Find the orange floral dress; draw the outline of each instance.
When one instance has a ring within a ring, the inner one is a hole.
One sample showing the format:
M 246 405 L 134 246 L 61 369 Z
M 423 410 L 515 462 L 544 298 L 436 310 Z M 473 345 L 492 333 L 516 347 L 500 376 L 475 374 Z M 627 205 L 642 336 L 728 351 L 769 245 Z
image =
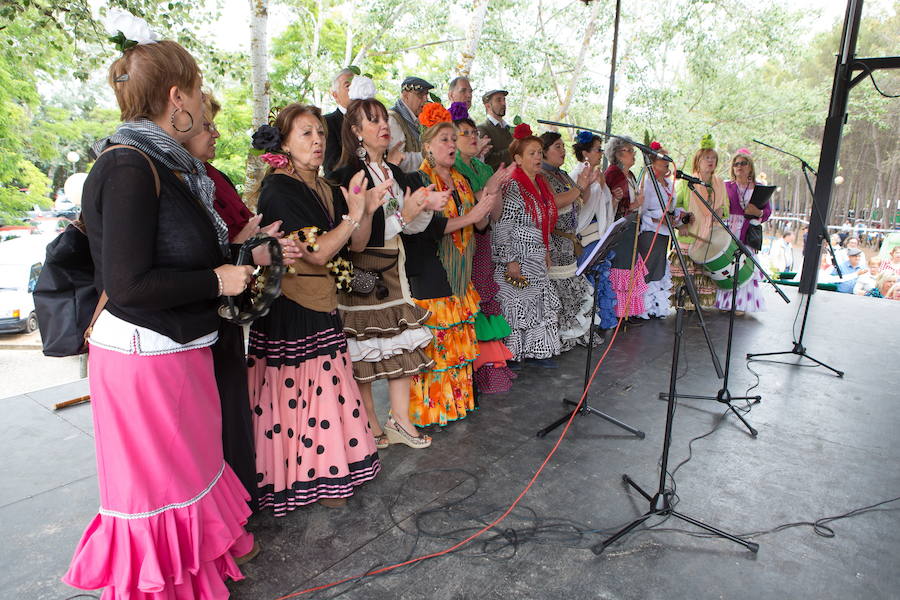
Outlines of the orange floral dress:
M 431 226 L 424 232 L 410 237 L 408 256 L 414 256 L 419 266 L 410 277 L 411 294 L 418 305 L 432 314 L 425 324 L 433 333 L 435 339 L 424 351 L 435 363 L 431 370 L 414 376 L 411 384 L 410 419 L 416 426 L 443 425 L 462 418 L 475 408 L 473 377 L 473 364 L 480 355 L 475 329 L 475 317 L 479 310 L 480 297 L 471 282 L 472 259 L 475 246 L 473 227 L 469 226 L 449 234 L 443 234 L 447 220 L 465 214 L 475 205 L 474 195 L 466 179 L 453 169 L 454 196 L 441 215 L 435 214 Z M 422 175 L 440 190 L 447 189 L 447 185 L 423 162 Z

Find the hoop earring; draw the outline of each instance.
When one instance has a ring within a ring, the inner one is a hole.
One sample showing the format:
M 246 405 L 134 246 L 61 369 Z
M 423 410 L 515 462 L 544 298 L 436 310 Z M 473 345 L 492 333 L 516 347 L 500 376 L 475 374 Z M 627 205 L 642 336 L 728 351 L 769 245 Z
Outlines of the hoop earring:
M 358 157 L 360 161 L 365 161 L 367 157 L 367 152 L 363 144 L 361 136 L 358 136 L 358 146 L 355 151 L 356 156 Z
M 193 117 L 190 112 L 182 109 L 176 108 L 171 114 L 170 119 L 171 125 L 175 131 L 182 133 L 188 132 L 192 130 L 194 123 Z M 183 112 L 189 117 L 190 121 L 190 125 L 185 129 L 179 129 L 175 122 L 175 117 L 179 112 Z
M 436 162 L 434 158 L 433 153 L 429 151 L 426 158 L 428 165 L 432 168 L 436 167 Z

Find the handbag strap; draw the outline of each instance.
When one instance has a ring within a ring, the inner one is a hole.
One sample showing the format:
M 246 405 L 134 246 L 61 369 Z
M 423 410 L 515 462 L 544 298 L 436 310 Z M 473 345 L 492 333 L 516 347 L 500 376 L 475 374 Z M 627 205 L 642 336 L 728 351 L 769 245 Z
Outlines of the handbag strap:
M 98 319 L 108 300 L 108 296 L 105 290 L 103 290 L 100 296 L 88 326 L 83 336 L 84 342 L 84 347 L 86 347 L 90 336 L 91 336 L 93 327 Z
M 365 249 L 362 253 L 364 254 L 381 258 L 393 259 L 389 264 L 384 267 L 376 269 L 375 268 L 361 269 L 367 271 L 378 274 L 381 274 L 389 270 L 395 266 L 399 260 L 399 253 L 395 254 L 391 253 L 385 253 L 374 250 Z
M 154 180 L 156 196 L 160 197 L 161 185 L 159 175 L 154 163 L 146 153 L 135 147 L 123 144 L 117 144 L 108 147 L 100 153 L 101 155 L 111 150 L 123 148 L 128 148 L 137 152 L 143 156 L 147 161 L 150 167 Z M 92 332 L 92 329 L 108 301 L 108 294 L 104 289 L 100 295 L 99 299 L 91 318 L 90 322 L 83 335 L 85 348 L 87 345 L 87 341 Z M 86 227 L 80 213 L 73 225 L 86 235 Z

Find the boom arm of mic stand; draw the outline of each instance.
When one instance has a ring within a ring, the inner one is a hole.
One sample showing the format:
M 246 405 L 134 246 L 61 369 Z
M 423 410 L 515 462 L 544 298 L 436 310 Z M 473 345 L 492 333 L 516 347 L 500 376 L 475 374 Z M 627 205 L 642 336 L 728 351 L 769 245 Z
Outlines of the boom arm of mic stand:
M 775 290 L 784 301 L 789 304 L 790 300 L 787 296 L 762 267 L 750 250 L 730 228 L 711 206 L 697 191 L 692 183 L 687 182 L 688 187 L 706 208 L 714 218 L 722 227 L 734 241 L 743 254 L 752 262 L 761 273 L 766 280 Z M 732 275 L 736 277 L 737 273 Z
M 756 139 L 753 139 L 754 142 L 781 153 L 796 159 L 801 163 L 801 168 L 811 196 L 815 196 L 812 184 L 809 177 L 810 171 L 813 175 L 818 176 L 816 170 L 804 159 L 783 149 L 776 147 Z M 817 213 L 820 219 L 820 223 L 822 227 L 824 240 L 828 247 L 831 258 L 839 277 L 842 277 L 842 272 L 838 263 L 833 246 L 827 233 L 827 226 L 822 215 Z
M 680 266 L 684 275 L 684 285 L 680 288 L 679 293 L 686 289 L 696 308 L 696 313 L 708 347 L 713 365 L 718 378 L 722 379 L 724 375 L 716 350 L 706 325 L 698 294 L 688 270 L 686 260 L 677 240 L 675 227 L 663 201 L 660 189 L 652 170 L 652 159 L 650 154 L 645 152 L 644 154 L 646 172 L 653 184 L 657 199 L 662 211 L 676 254 Z M 640 227 L 640 220 L 636 226 Z

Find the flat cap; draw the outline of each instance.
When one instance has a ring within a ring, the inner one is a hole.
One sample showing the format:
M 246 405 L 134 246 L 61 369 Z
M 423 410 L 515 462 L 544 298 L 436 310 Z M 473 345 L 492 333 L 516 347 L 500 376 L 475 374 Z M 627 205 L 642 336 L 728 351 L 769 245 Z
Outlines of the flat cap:
M 401 84 L 401 90 L 405 91 L 424 92 L 433 89 L 435 86 L 421 78 L 417 77 L 406 77 Z
M 492 96 L 499 93 L 504 95 L 504 96 L 508 95 L 509 91 L 499 89 L 495 89 L 487 92 L 482 96 L 482 102 L 485 103 L 489 102 Z
M 862 250 L 858 248 L 849 248 L 847 252 L 848 256 L 856 256 L 862 254 Z

